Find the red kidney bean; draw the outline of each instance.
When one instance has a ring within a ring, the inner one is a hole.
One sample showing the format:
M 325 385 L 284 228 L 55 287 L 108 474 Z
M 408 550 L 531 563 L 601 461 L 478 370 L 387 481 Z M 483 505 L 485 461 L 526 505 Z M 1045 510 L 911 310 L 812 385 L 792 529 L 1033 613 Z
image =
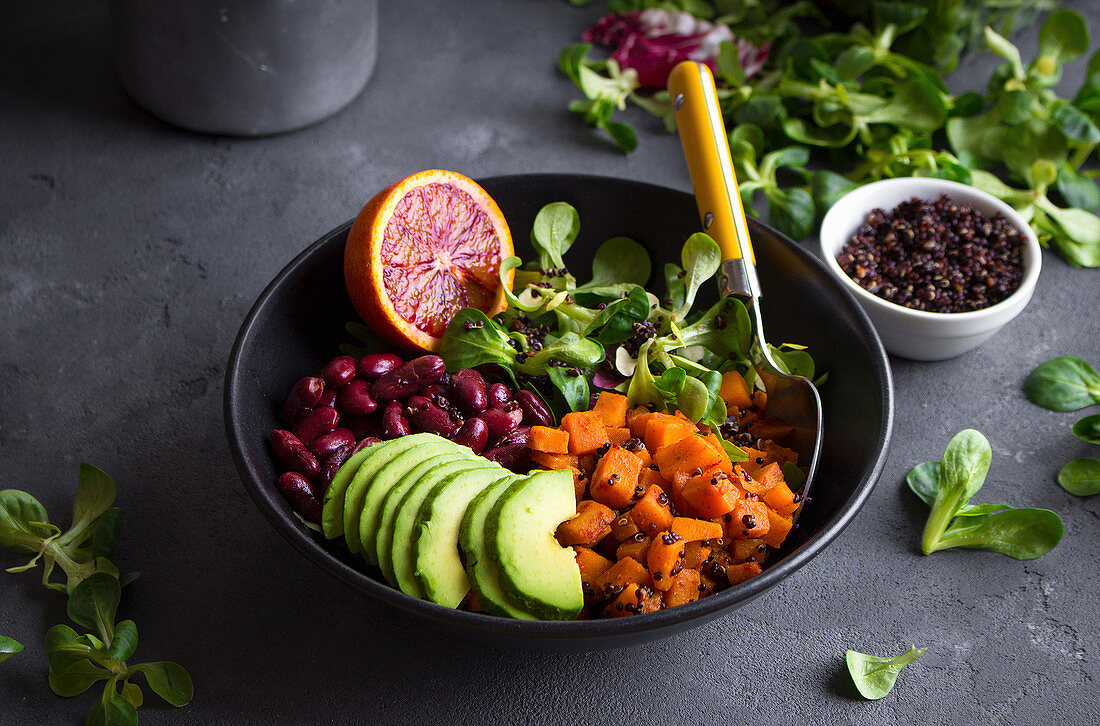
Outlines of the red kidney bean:
M 371 395 L 377 402 L 403 400 L 440 380 L 445 372 L 445 364 L 440 356 L 426 355 L 407 362 L 376 379 L 371 386 Z
M 375 401 L 379 403 L 394 401 L 401 401 L 418 392 L 421 387 L 410 367 L 406 364 L 385 374 L 372 382 L 370 389 L 370 394 Z
M 347 428 L 337 428 L 332 431 L 318 437 L 311 442 L 308 447 L 320 461 L 325 459 L 331 455 L 334 451 L 342 446 L 349 445 L 354 445 L 356 438 L 353 432 Z
M 289 469 L 309 479 L 316 477 L 319 470 L 319 465 L 317 459 L 300 439 L 291 432 L 284 430 L 273 430 L 271 437 L 271 444 L 276 457 Z
M 339 414 L 335 409 L 329 406 L 323 406 L 315 409 L 308 414 L 292 428 L 292 432 L 302 441 L 308 443 L 320 436 L 329 432 L 336 428 L 339 422 Z
M 283 408 L 283 417 L 288 423 L 293 424 L 300 420 L 314 408 L 316 407 L 324 391 L 324 380 L 318 377 L 305 377 L 298 380 L 292 388 Z
M 522 390 L 516 393 L 516 400 L 523 412 L 523 422 L 529 425 L 553 426 L 553 416 L 540 397 L 528 390 Z
M 376 443 L 380 443 L 381 439 L 372 436 L 368 436 L 360 440 L 350 452 L 349 457 L 354 455 L 371 445 Z
M 488 427 L 482 419 L 475 417 L 467 419 L 452 439 L 455 443 L 469 447 L 476 454 L 480 454 L 485 447 L 488 440 Z
M 408 364 L 412 369 L 420 385 L 424 386 L 429 385 L 438 381 L 446 374 L 446 367 L 445 363 L 441 357 L 436 355 L 426 355 L 411 360 Z
M 511 444 L 527 444 L 530 436 L 530 427 L 521 425 L 492 442 L 492 446 L 489 448 Z
M 354 380 L 340 390 L 337 399 L 337 406 L 342 413 L 355 416 L 371 414 L 377 409 L 377 403 L 370 395 L 370 384 L 362 380 Z
M 319 498 L 323 498 L 338 470 L 350 456 L 353 450 L 353 445 L 349 444 L 337 448 L 321 463 L 318 476 L 313 483 L 314 494 Z
M 321 375 L 328 386 L 335 388 L 340 388 L 348 384 L 355 378 L 357 367 L 357 362 L 352 356 L 338 356 L 327 363 L 321 371 Z
M 308 480 L 300 474 L 292 471 L 282 474 L 277 481 L 277 487 L 290 502 L 296 511 L 309 521 L 319 523 L 321 519 L 322 507 L 321 501 L 314 492 Z
M 406 403 L 406 413 L 410 421 L 418 430 L 446 437 L 454 436 L 460 425 L 454 422 L 449 413 L 424 396 L 416 395 L 409 398 Z
M 521 423 L 523 412 L 517 405 L 510 408 L 490 408 L 483 412 L 480 416 L 487 426 L 489 436 L 494 438 L 503 436 L 514 429 Z
M 410 434 L 411 432 L 411 426 L 403 413 L 404 409 L 404 405 L 397 401 L 392 401 L 387 406 L 382 416 L 383 432 L 383 439 L 391 439 Z
M 404 362 L 400 357 L 394 354 L 382 353 L 377 354 L 369 354 L 360 359 L 357 365 L 357 372 L 360 377 L 370 381 L 374 380 L 402 365 Z
M 439 383 L 435 383 L 421 388 L 421 395 L 434 400 L 440 398 L 450 400 L 454 391 L 450 386 Z
M 518 471 L 525 470 L 529 466 L 530 458 L 529 450 L 526 444 L 506 444 L 485 450 L 481 454 L 484 458 L 498 463 L 507 468 Z
M 456 402 L 468 413 L 474 415 L 479 414 L 487 408 L 488 404 L 487 386 L 484 377 L 476 371 L 471 369 L 461 369 L 450 376 Z
M 334 407 L 338 396 L 338 391 L 334 388 L 326 388 L 318 402 L 318 407 Z
M 513 396 L 512 392 L 507 386 L 502 383 L 494 383 L 487 388 L 487 405 L 490 407 L 499 407 L 512 400 Z

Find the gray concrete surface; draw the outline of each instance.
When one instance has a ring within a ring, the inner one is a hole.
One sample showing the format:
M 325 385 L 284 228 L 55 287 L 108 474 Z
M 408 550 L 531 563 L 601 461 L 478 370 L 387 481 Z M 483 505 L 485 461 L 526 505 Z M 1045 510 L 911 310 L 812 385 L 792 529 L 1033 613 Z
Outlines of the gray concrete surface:
M 196 698 L 182 713 L 151 703 L 141 710 L 142 723 L 899 724 L 1090 724 L 1100 722 L 1097 598 L 1100 588 L 1099 500 L 1072 498 L 1053 482 L 1063 461 L 1091 453 L 1068 432 L 1074 416 L 1037 410 L 1019 388 L 1031 367 L 1058 354 L 1077 354 L 1100 366 L 1100 271 L 1073 270 L 1048 251 L 1035 299 L 1001 334 L 975 352 L 941 364 L 894 361 L 898 412 L 888 466 L 869 504 L 833 546 L 787 581 L 733 615 L 669 640 L 618 651 L 553 656 L 486 649 L 430 631 L 336 582 L 290 548 L 256 510 L 231 465 L 221 422 L 221 382 L 232 339 L 252 300 L 286 262 L 392 180 L 423 168 L 446 167 L 474 176 L 537 171 L 602 173 L 689 189 L 679 143 L 639 112 L 640 149 L 624 157 L 576 123 L 564 107 L 575 91 L 555 70 L 556 53 L 598 15 L 598 6 L 577 10 L 562 2 L 383 3 L 379 65 L 366 91 L 338 116 L 293 135 L 247 140 L 195 135 L 166 126 L 137 108 L 122 92 L 112 68 L 106 2 L 7 4 L 0 16 L 0 485 L 36 493 L 56 520 L 67 521 L 79 461 L 93 462 L 117 478 L 125 522 L 116 562 L 143 575 L 125 594 L 122 611 L 141 628 L 140 660 L 179 660 L 195 678 Z M 1027 564 L 986 552 L 951 551 L 921 558 L 917 549 L 925 512 L 903 489 L 903 475 L 914 463 L 937 457 L 953 432 L 979 427 L 993 443 L 995 462 L 979 499 L 1053 508 L 1065 519 L 1066 538 L 1054 552 Z M 59 698 L 48 689 L 42 633 L 65 618 L 63 598 L 40 587 L 35 574 L 0 575 L 0 630 L 26 643 L 26 652 L 0 666 L 0 723 L 81 724 L 93 697 Z M 929 648 L 882 702 L 860 701 L 849 682 L 842 658 L 847 647 L 880 654 L 900 652 L 912 644 Z M 986 73 L 985 61 L 969 64 L 952 80 L 958 88 Z M 1078 0 L 1075 5 L 1100 29 L 1100 7 Z

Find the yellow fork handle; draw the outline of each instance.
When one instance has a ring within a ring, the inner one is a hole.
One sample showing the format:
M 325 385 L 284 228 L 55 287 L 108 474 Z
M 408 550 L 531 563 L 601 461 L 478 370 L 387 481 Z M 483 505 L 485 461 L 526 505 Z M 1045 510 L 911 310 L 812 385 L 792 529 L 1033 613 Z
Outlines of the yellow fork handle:
M 755 278 L 755 258 L 733 167 L 729 147 L 712 74 L 706 65 L 693 61 L 684 61 L 677 65 L 670 74 L 668 87 L 676 121 L 704 231 L 717 242 L 726 261 L 742 260 L 750 290 L 731 290 L 756 297 L 759 293 Z

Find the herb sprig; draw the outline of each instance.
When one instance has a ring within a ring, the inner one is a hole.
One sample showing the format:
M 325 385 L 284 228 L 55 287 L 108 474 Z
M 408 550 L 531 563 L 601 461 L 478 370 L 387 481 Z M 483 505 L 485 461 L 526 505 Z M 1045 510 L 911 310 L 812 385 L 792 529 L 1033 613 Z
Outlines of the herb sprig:
M 949 443 L 940 462 L 926 462 L 919 464 L 910 471 L 906 479 L 909 488 L 931 508 L 924 530 L 921 548 L 925 556 L 944 549 L 956 547 L 993 550 L 1019 560 L 1035 559 L 1054 548 L 1064 535 L 1064 526 L 1059 516 L 1050 510 L 1027 508 L 1018 509 L 1004 504 L 969 504 L 970 500 L 982 486 L 990 465 L 992 453 L 989 443 L 981 433 L 968 428 L 954 436 Z
M 122 586 L 136 580 L 136 574 L 121 575 L 109 558 L 115 550 L 121 527 L 120 509 L 112 507 L 117 493 L 114 480 L 97 467 L 81 463 L 71 526 L 65 532 L 49 521 L 45 508 L 29 493 L 12 489 L 0 491 L 0 548 L 34 556 L 28 563 L 7 569 L 11 573 L 25 572 L 43 563 L 42 584 L 67 595 L 67 616 L 76 624 L 90 631 L 82 635 L 65 624 L 54 625 L 45 635 L 51 690 L 65 698 L 83 693 L 98 682 L 105 681 L 104 690 L 88 716 L 87 723 L 114 726 L 130 726 L 138 722 L 136 709 L 142 705 L 144 698 L 136 677 L 143 676 L 151 689 L 172 706 L 185 706 L 193 697 L 193 684 L 185 668 L 169 661 L 127 665 L 139 645 L 136 625 L 130 620 L 115 622 Z M 22 650 L 22 645 L 8 637 L 0 637 L 0 662 Z M 66 582 L 55 582 L 50 578 L 56 566 L 66 575 Z

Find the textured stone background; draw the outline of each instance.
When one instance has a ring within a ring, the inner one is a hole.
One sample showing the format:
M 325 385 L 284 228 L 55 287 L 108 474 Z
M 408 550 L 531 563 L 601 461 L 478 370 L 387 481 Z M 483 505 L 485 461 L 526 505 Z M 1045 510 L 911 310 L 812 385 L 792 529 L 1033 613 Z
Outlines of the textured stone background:
M 1068 432 L 1074 416 L 1041 411 L 1024 400 L 1019 384 L 1033 365 L 1060 354 L 1078 354 L 1100 366 L 1100 272 L 1073 270 L 1050 252 L 1031 306 L 990 343 L 955 360 L 931 364 L 894 360 L 898 411 L 892 450 L 878 489 L 853 525 L 820 557 L 757 601 L 707 626 L 645 647 L 587 654 L 545 655 L 487 649 L 439 635 L 339 584 L 292 550 L 257 512 L 231 465 L 221 422 L 221 382 L 232 339 L 252 300 L 287 261 L 327 230 L 350 218 L 381 185 L 424 167 L 452 168 L 474 176 L 537 171 L 602 173 L 690 189 L 679 144 L 640 112 L 641 148 L 626 158 L 577 124 L 564 108 L 575 92 L 555 71 L 555 55 L 598 14 L 598 6 L 576 11 L 563 2 L 383 3 L 380 62 L 366 91 L 338 116 L 296 134 L 256 140 L 207 137 L 171 129 L 136 107 L 121 90 L 112 69 L 106 2 L 50 2 L 8 5 L 0 13 L 0 465 L 4 485 L 34 492 L 57 520 L 66 522 L 79 461 L 94 462 L 117 478 L 125 523 L 116 562 L 144 576 L 126 592 L 122 610 L 140 626 L 142 660 L 173 659 L 185 664 L 196 682 L 196 699 L 182 714 L 154 705 L 141 710 L 143 723 L 517 722 L 522 723 L 1022 724 L 1098 722 L 1098 503 L 1065 494 L 1052 480 L 1062 462 L 1090 452 Z M 916 550 L 926 510 L 903 490 L 902 478 L 915 462 L 938 457 L 950 435 L 968 426 L 987 433 L 996 457 L 980 500 L 1053 507 L 1065 519 L 1066 538 L 1054 552 L 1027 564 L 990 553 L 951 551 L 923 559 Z M 41 633 L 64 618 L 63 598 L 40 587 L 34 574 L 0 575 L 0 630 L 23 641 L 28 650 L 0 667 L 0 700 L 4 723 L 82 723 L 92 698 L 59 699 L 48 689 Z M 896 654 L 913 644 L 929 647 L 883 702 L 859 701 L 844 670 L 844 649 Z M 952 79 L 957 88 L 972 87 L 988 71 L 989 60 L 969 64 Z M 1083 10 L 1100 32 L 1100 7 L 1086 0 L 1066 3 Z M 1076 89 L 1083 62 L 1066 75 Z

